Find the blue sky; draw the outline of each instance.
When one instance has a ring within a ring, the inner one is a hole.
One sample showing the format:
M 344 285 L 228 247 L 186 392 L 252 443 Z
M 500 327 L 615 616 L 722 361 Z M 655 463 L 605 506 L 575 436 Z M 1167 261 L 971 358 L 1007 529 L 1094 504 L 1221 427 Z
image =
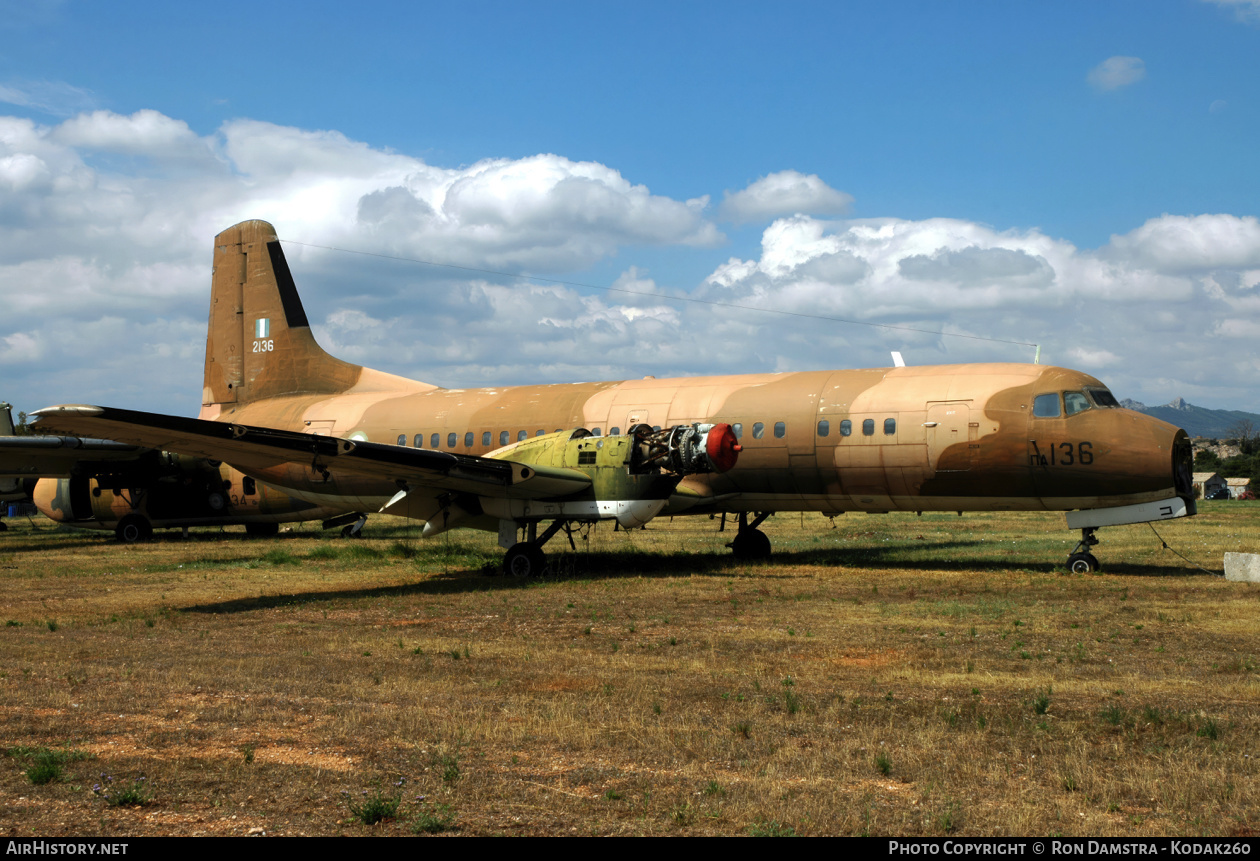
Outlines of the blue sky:
M 1188 1 L 1123 3 L 645 4 L 189 4 L 0 3 L 0 291 L 10 308 L 0 318 L 0 396 L 27 410 L 58 401 L 87 401 L 189 414 L 196 412 L 212 235 L 244 217 L 272 220 L 283 239 L 503 271 L 495 277 L 286 246 L 320 341 L 345 358 L 446 385 L 884 365 L 892 348 L 914 363 L 1031 360 L 1028 348 L 688 304 L 678 296 L 1042 344 L 1043 360 L 1096 373 L 1120 395 L 1159 404 L 1179 395 L 1206 406 L 1260 410 L 1254 345 L 1260 333 L 1260 167 L 1260 4 Z M 638 290 L 644 297 L 523 281 L 517 272 Z

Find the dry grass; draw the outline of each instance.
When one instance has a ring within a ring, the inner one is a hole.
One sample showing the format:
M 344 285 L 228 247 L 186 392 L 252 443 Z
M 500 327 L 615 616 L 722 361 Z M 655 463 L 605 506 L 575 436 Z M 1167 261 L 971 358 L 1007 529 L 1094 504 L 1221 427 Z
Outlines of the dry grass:
M 0 538 L 0 767 L 0 824 L 9 835 L 395 834 L 424 824 L 456 834 L 796 834 L 1141 835 L 1251 834 L 1257 826 L 1257 586 L 1229 583 L 1185 565 L 1142 526 L 1102 531 L 1105 574 L 1075 577 L 1058 568 L 1075 540 L 1058 515 L 845 515 L 833 525 L 818 516 L 781 515 L 766 524 L 777 554 L 768 564 L 736 564 L 709 520 L 680 520 L 625 535 L 599 529 L 572 554 L 552 540 L 558 574 L 524 584 L 482 573 L 501 557 L 490 536 L 469 533 L 420 543 L 414 526 L 380 517 L 365 541 L 342 541 L 308 530 L 257 542 L 232 533 L 121 548 L 102 536 L 17 524 Z M 1173 548 L 1219 573 L 1223 551 L 1260 549 L 1255 503 L 1209 503 L 1203 516 L 1159 528 Z M 109 806 L 91 791 L 103 773 L 121 784 L 145 775 L 153 797 L 145 806 Z M 402 796 L 397 817 L 368 827 L 350 813 L 365 790 L 369 798 Z M 60 778 L 37 786 L 26 775 L 41 748 L 64 752 Z

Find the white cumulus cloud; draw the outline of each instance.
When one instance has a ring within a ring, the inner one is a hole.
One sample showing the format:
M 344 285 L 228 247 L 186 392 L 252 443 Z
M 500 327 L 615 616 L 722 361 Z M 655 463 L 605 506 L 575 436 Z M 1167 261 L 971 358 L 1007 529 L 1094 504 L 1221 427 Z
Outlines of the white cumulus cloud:
M 0 116 L 0 366 L 7 400 L 28 411 L 53 402 L 98 402 L 191 415 L 198 407 L 212 236 L 240 219 L 263 218 L 276 225 L 320 343 L 347 360 L 443 385 L 460 386 L 887 365 L 889 349 L 902 351 L 911 364 L 1030 360 L 1037 342 L 1044 361 L 1098 372 L 1120 395 L 1154 403 L 1216 391 L 1233 393 L 1233 406 L 1258 409 L 1252 360 L 1225 362 L 1209 346 L 1213 335 L 1243 349 L 1260 315 L 1260 224 L 1254 216 L 1222 214 L 1160 215 L 1090 250 L 1036 229 L 1002 229 L 962 219 L 827 219 L 818 212 L 844 210 L 849 197 L 795 171 L 773 174 L 726 198 L 723 208 L 768 219 L 758 249 L 716 251 L 723 237 L 708 216 L 707 197 L 681 200 L 657 193 L 611 166 L 550 153 L 447 167 L 372 146 L 332 130 L 304 130 L 250 120 L 233 120 L 209 135 L 198 135 L 180 120 L 150 110 L 124 115 L 93 111 L 50 125 Z M 616 255 L 629 257 L 607 292 L 469 270 L 531 271 L 560 277 Z M 706 276 L 682 283 L 642 267 L 630 254 L 641 245 L 673 246 Z M 465 268 L 433 267 L 392 258 L 411 258 Z M 370 254 L 344 254 L 313 246 L 334 246 Z
M 829 187 L 817 174 L 805 175 L 793 170 L 784 170 L 758 179 L 739 191 L 733 192 L 727 191 L 720 209 L 722 217 L 735 222 L 748 222 L 798 213 L 812 215 L 837 215 L 847 213 L 853 201 L 852 196 Z

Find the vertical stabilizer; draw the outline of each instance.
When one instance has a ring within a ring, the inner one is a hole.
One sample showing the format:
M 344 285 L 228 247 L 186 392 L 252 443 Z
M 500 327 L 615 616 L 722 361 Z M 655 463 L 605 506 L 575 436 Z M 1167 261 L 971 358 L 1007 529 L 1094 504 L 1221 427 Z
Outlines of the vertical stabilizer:
M 237 224 L 216 236 L 203 391 L 203 417 L 214 417 L 224 410 L 265 399 L 295 395 L 341 393 L 353 388 L 414 390 L 433 387 L 374 371 L 331 357 L 315 341 L 276 232 L 268 222 L 253 220 Z

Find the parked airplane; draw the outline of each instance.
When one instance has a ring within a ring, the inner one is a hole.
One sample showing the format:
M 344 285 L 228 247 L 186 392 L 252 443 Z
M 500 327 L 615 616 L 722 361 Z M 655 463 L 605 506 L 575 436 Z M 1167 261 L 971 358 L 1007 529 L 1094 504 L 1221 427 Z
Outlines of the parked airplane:
M 38 410 L 38 425 L 230 462 L 249 475 L 316 504 L 393 513 L 425 521 L 425 536 L 458 526 L 498 531 L 509 571 L 528 575 L 543 565 L 542 545 L 566 524 L 614 518 L 629 526 L 660 514 L 735 514 L 739 529 L 730 546 L 739 557 L 765 557 L 771 544 L 759 527 L 771 512 L 1063 510 L 1082 537 L 1067 563 L 1075 571 L 1097 570 L 1095 530 L 1101 526 L 1169 519 L 1193 514 L 1192 451 L 1184 430 L 1123 408 L 1097 378 L 1068 369 L 1026 364 L 983 364 L 716 376 L 450 390 L 354 365 L 329 356 L 316 343 L 275 231 L 265 222 L 249 220 L 216 236 L 202 414 L 197 420 L 80 404 Z M 655 471 L 664 460 L 679 466 L 661 481 Z
M 360 517 L 357 513 L 344 517 L 345 508 L 318 505 L 268 486 L 220 462 L 170 453 L 109 440 L 47 435 L 14 435 L 10 405 L 0 402 L 0 501 L 31 501 L 49 519 L 86 528 L 113 530 L 120 541 L 131 542 L 148 539 L 154 529 L 243 524 L 251 535 L 275 535 L 280 523 L 328 518 L 330 526 L 344 525 Z

